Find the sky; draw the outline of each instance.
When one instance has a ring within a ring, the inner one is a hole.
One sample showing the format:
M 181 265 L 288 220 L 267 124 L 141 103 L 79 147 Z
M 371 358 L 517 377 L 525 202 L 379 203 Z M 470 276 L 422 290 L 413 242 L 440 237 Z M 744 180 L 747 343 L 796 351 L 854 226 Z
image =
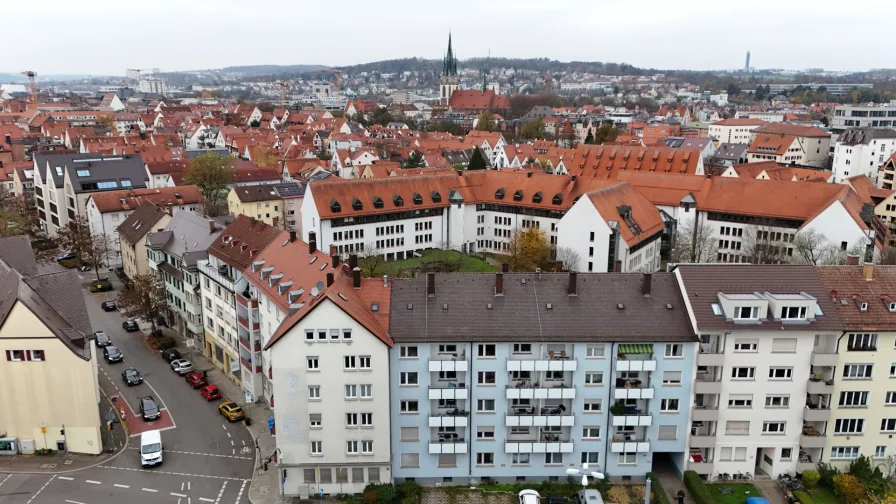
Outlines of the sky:
M 261 64 L 320 64 L 336 66 L 407 57 L 442 58 L 450 30 L 459 58 L 493 56 L 627 63 L 644 68 L 697 70 L 743 68 L 746 50 L 751 50 L 751 67 L 760 68 L 851 70 L 896 67 L 896 47 L 887 23 L 896 16 L 896 0 L 754 0 L 750 2 L 643 0 L 455 0 L 434 2 L 430 0 L 342 0 L 333 3 L 304 0 L 153 0 L 133 3 L 116 0 L 43 0 L 39 2 L 0 1 L 0 73 L 32 70 L 40 74 L 124 75 L 126 68 L 158 68 L 169 71 Z

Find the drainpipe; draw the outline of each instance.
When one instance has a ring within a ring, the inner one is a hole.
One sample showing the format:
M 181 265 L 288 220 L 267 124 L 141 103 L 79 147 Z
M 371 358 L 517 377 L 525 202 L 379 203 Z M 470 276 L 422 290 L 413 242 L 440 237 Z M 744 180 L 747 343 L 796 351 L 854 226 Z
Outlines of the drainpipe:
M 699 210 L 695 207 L 695 212 L 692 236 L 691 253 L 691 262 L 697 263 L 696 256 L 697 241 L 697 237 L 699 225 Z
M 608 467 L 608 455 L 610 451 L 610 444 L 612 440 L 610 431 L 611 423 L 610 415 L 611 416 L 609 407 L 613 407 L 611 403 L 606 411 L 606 421 L 604 454 L 603 473 L 606 473 L 606 467 Z M 618 357 L 614 357 L 618 348 L 618 343 L 611 343 L 610 377 L 612 381 L 612 387 L 609 388 L 610 392 L 610 401 L 615 401 L 615 393 L 616 383 L 615 370 L 616 366 L 615 364 Z

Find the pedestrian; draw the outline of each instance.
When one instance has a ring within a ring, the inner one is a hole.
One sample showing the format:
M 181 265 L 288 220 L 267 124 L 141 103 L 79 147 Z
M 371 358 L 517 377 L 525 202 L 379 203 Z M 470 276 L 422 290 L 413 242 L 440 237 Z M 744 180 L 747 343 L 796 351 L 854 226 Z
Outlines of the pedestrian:
M 683 490 L 679 490 L 677 494 L 677 496 L 678 504 L 684 504 L 684 502 L 685 494 Z

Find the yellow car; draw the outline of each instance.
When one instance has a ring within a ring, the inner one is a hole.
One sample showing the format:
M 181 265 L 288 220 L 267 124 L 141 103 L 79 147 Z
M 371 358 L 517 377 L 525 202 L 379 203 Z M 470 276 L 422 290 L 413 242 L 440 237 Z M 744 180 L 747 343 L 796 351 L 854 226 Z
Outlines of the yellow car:
M 225 417 L 231 422 L 237 421 L 241 420 L 245 418 L 245 414 L 241 407 L 235 403 L 229 401 L 220 404 L 218 408 L 220 413 Z

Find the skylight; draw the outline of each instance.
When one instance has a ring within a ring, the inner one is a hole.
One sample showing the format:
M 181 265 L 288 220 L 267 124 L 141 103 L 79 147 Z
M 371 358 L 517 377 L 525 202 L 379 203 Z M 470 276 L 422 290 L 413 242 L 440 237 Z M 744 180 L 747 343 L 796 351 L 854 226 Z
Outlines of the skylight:
M 723 315 L 723 311 L 720 304 L 718 303 L 712 303 L 711 306 L 714 315 L 717 316 L 721 316 Z
M 77 170 L 77 172 L 76 172 L 78 177 L 90 177 L 90 171 L 85 169 L 81 170 Z
M 124 180 L 121 180 L 120 183 L 122 187 L 131 187 L 132 185 L 131 181 L 128 179 Z
M 114 181 L 109 181 L 105 182 L 98 182 L 96 186 L 100 189 L 107 189 L 116 188 L 118 187 L 118 183 Z

